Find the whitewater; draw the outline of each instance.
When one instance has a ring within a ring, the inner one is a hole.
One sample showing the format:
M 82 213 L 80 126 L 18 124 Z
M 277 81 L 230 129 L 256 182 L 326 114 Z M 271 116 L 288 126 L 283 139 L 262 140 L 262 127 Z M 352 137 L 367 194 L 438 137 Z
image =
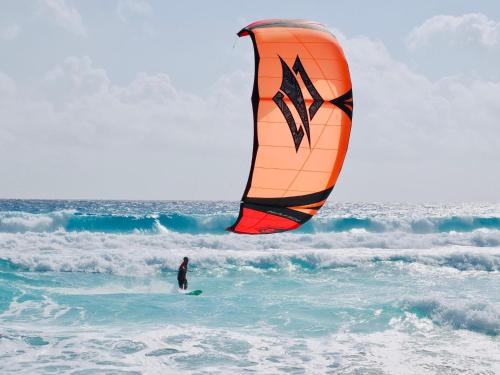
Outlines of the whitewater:
M 207 201 L 84 201 L 0 200 L 0 373 L 27 374 L 241 374 L 500 374 L 500 204 L 480 203 L 440 204 L 370 203 L 329 203 L 317 216 L 295 232 L 257 236 L 237 235 L 223 230 L 237 219 L 239 202 Z M 186 296 L 177 291 L 176 271 L 184 256 L 190 257 L 189 287 L 203 290 L 202 296 Z

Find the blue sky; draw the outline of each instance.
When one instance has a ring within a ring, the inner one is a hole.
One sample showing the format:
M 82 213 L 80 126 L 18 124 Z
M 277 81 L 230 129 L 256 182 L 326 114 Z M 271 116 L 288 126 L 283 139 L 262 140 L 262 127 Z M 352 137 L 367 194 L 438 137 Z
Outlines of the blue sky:
M 253 60 L 250 39 L 236 39 L 235 32 L 252 21 L 267 18 L 305 18 L 322 22 L 334 32 L 344 48 L 351 69 L 355 106 L 350 148 L 333 199 L 347 201 L 499 201 L 500 126 L 500 6 L 494 1 L 386 1 L 380 4 L 368 1 L 255 1 L 249 2 L 87 1 L 40 0 L 2 3 L 0 18 L 0 198 L 239 199 L 245 185 L 251 156 L 252 128 L 250 97 L 253 69 Z

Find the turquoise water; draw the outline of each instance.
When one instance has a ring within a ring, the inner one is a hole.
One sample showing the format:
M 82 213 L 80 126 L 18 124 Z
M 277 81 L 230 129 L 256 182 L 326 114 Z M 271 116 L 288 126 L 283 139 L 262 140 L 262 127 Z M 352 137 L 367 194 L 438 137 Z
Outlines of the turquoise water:
M 169 373 L 406 374 L 500 374 L 500 205 L 481 204 L 331 204 L 298 232 L 261 236 L 241 236 L 223 231 L 237 217 L 237 202 L 119 202 L 97 201 L 26 201 L 0 200 L 0 373 L 41 374 L 148 374 Z M 184 255 L 190 257 L 189 289 L 203 289 L 201 296 L 185 296 L 176 290 L 176 270 Z

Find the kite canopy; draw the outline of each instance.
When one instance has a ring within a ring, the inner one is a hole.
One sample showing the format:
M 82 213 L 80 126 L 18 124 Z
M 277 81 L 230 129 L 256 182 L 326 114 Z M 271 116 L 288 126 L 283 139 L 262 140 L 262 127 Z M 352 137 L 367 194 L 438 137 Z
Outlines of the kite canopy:
M 348 146 L 353 107 L 351 82 L 347 63 L 342 50 L 335 37 L 320 23 L 302 20 L 283 20 L 278 19 L 254 22 L 241 30 L 237 36 L 250 35 L 253 42 L 255 57 L 255 75 L 252 99 L 254 118 L 254 139 L 252 163 L 249 178 L 242 198 L 238 220 L 228 230 L 238 233 L 257 234 L 280 232 L 295 229 L 315 215 L 325 202 L 333 188 L 341 169 Z

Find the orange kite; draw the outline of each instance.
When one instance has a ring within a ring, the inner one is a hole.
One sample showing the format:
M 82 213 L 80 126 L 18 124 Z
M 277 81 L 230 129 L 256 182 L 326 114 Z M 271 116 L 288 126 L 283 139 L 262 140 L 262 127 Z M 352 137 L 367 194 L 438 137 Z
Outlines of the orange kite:
M 335 184 L 341 169 L 348 146 L 353 109 L 352 88 L 347 61 L 337 40 L 326 27 L 314 21 L 273 19 L 255 22 L 242 29 L 237 36 L 250 36 L 253 42 L 255 59 L 255 74 L 252 98 L 254 118 L 254 139 L 252 163 L 249 178 L 242 198 L 238 220 L 227 230 L 238 233 L 253 234 L 273 233 L 296 229 L 315 215 L 325 202 Z

